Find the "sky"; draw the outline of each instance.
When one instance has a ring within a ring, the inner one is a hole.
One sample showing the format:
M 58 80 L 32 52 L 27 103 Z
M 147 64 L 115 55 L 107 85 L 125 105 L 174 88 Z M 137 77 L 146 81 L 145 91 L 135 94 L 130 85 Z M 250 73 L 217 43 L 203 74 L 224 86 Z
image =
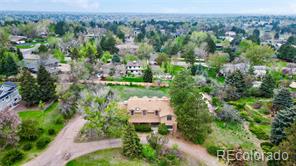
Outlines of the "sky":
M 117 13 L 115 12 L 124 13 L 172 13 L 195 14 L 277 14 L 296 14 L 296 0 L 0 0 L 0 10 L 5 11 L 9 10 L 18 11 L 48 11 L 71 12 L 85 12 L 102 13 L 108 12 Z

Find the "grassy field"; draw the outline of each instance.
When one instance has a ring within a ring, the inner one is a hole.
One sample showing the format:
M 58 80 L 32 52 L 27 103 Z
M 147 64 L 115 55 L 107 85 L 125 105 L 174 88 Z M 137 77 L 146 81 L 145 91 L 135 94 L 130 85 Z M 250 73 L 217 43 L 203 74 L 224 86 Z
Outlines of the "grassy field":
M 148 87 L 145 87 L 121 86 L 110 86 L 110 87 L 113 91 L 115 94 L 117 102 L 118 101 L 123 101 L 127 100 L 131 97 L 135 96 L 142 97 L 146 96 L 149 97 L 155 97 L 153 96 L 159 97 L 168 96 L 168 88 Z
M 150 166 L 151 164 L 142 160 L 130 160 L 121 155 L 121 149 L 107 149 L 109 150 L 104 150 L 95 152 L 81 157 L 76 159 L 69 162 L 66 166 Z
M 33 120 L 37 122 L 36 126 L 37 125 L 40 131 L 42 131 L 38 139 L 46 137 L 50 139 L 51 140 L 53 140 L 58 132 L 64 127 L 64 120 L 62 116 L 58 111 L 58 102 L 56 102 L 51 105 L 45 110 L 44 111 L 36 110 L 29 110 L 22 112 L 19 113 L 19 116 L 22 121 L 27 120 Z M 39 140 L 34 141 L 20 141 L 16 148 L 20 150 L 24 153 L 24 159 L 14 165 L 21 165 L 33 158 L 37 156 L 40 152 L 44 150 L 44 149 L 45 148 L 41 149 L 36 148 L 36 143 Z M 23 151 L 23 146 L 28 143 L 32 144 L 32 149 L 28 151 Z M 0 159 L 2 158 L 5 153 L 6 152 L 12 149 L 8 148 L 3 151 L 0 152 Z M 53 129 L 55 130 L 55 134 L 51 135 L 47 134 L 49 129 Z

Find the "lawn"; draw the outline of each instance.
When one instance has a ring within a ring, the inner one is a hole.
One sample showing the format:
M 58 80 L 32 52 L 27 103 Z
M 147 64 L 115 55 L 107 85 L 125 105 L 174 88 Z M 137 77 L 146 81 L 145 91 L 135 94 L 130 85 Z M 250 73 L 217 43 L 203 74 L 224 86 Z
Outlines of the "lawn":
M 41 133 L 37 140 L 35 141 L 20 141 L 18 145 L 17 144 L 17 149 L 21 150 L 24 154 L 24 159 L 19 162 L 18 162 L 14 165 L 21 165 L 25 163 L 31 159 L 37 156 L 40 152 L 44 150 L 44 148 L 40 149 L 36 148 L 36 143 L 38 139 L 46 137 L 50 139 L 52 141 L 60 130 L 64 127 L 64 120 L 58 109 L 58 102 L 56 102 L 51 105 L 45 110 L 44 111 L 36 110 L 27 110 L 23 112 L 18 112 L 19 116 L 22 121 L 27 120 L 33 120 L 37 122 L 36 124 L 38 127 Z M 31 149 L 27 151 L 23 150 L 24 145 L 29 143 L 32 145 L 32 149 Z M 6 150 L 0 152 L 0 158 L 2 158 L 5 153 L 6 152 L 12 149 L 10 148 L 4 149 Z M 47 134 L 49 129 L 54 129 L 55 133 L 51 135 Z
M 115 93 L 116 99 L 118 101 L 123 101 L 127 100 L 131 97 L 135 96 L 142 97 L 146 96 L 149 97 L 155 97 L 153 96 L 159 97 L 168 96 L 168 92 L 169 90 L 168 88 L 150 87 L 145 87 L 127 86 L 110 86 L 111 90 Z
M 129 159 L 125 157 L 121 154 L 121 148 L 116 148 L 112 149 L 102 150 L 92 153 L 86 155 L 73 160 L 67 163 L 66 166 L 153 166 L 157 165 L 148 162 L 143 159 Z M 189 166 L 202 165 L 197 161 L 192 158 L 188 155 L 184 154 L 181 155 L 183 156 L 181 161 L 180 166 Z
M 69 162 L 66 166 L 150 166 L 151 164 L 142 160 L 133 159 L 135 160 L 130 160 L 121 155 L 121 149 L 117 148 L 118 149 L 111 149 L 98 151 L 81 157 L 76 159 Z

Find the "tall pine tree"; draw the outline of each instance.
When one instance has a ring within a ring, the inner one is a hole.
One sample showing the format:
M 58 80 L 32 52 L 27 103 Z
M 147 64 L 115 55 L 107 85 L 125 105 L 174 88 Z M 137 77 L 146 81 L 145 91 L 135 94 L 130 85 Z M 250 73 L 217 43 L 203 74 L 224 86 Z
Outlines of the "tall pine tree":
M 290 108 L 279 111 L 276 116 L 272 123 L 271 136 L 271 142 L 277 145 L 286 137 L 285 130 L 288 126 L 289 128 L 294 121 L 295 123 L 296 117 L 296 107 L 292 107 L 294 108 Z
M 284 152 L 288 153 L 289 157 L 288 160 L 285 160 L 281 161 L 281 164 L 284 165 L 292 165 L 296 163 L 296 131 L 296 122 L 294 122 L 291 127 L 286 129 L 286 140 L 283 141 L 279 147 L 282 152 Z
M 130 158 L 135 158 L 140 157 L 140 156 L 142 152 L 142 145 L 140 144 L 140 140 L 137 134 L 133 125 L 129 124 L 128 124 L 125 129 L 124 131 L 122 140 L 123 144 L 122 151 L 123 149 L 123 155 Z
M 39 93 L 40 101 L 46 102 L 51 100 L 55 99 L 56 95 L 56 88 L 55 81 L 51 76 L 49 72 L 44 68 L 46 67 L 40 66 L 39 70 L 37 74 L 37 82 L 39 86 L 38 91 L 39 89 Z
M 264 78 L 262 83 L 260 87 L 260 92 L 263 98 L 264 97 L 269 98 L 273 97 L 274 92 L 273 91 L 276 86 L 276 83 L 273 77 L 269 74 L 267 74 Z
M 21 83 L 20 84 L 20 93 L 22 97 L 23 101 L 25 101 L 28 106 L 30 106 L 38 103 L 39 102 L 38 93 L 38 86 L 35 78 L 26 70 L 24 70 L 20 79 Z
M 245 92 L 247 88 L 246 82 L 245 82 L 243 74 L 242 75 L 241 71 L 238 70 L 228 76 L 226 79 L 226 83 L 225 81 L 227 87 L 234 87 L 236 95 L 233 95 L 238 97 L 233 99 L 226 97 L 230 100 L 236 100 L 244 96 Z
M 280 90 L 276 96 L 274 97 L 273 104 L 273 110 L 277 112 L 277 111 L 282 110 L 289 108 L 293 106 L 293 102 L 290 91 L 288 89 L 284 88 L 282 89 L 280 89 Z
M 153 74 L 150 66 L 147 66 L 147 70 L 146 68 L 144 71 L 143 79 L 145 83 L 146 82 L 152 83 L 153 81 Z

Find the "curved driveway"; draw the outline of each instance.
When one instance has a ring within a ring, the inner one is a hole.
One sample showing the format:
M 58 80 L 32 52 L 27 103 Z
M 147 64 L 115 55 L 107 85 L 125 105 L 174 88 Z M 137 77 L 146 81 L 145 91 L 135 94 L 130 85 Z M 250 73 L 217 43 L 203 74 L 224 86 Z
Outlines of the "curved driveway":
M 99 150 L 113 148 L 121 146 L 121 139 L 112 139 L 92 142 L 82 143 L 75 143 L 74 140 L 77 135 L 86 122 L 81 116 L 77 116 L 68 123 L 64 129 L 59 133 L 55 139 L 44 152 L 24 165 L 27 166 L 61 166 L 65 165 L 68 161 L 78 157 Z M 172 138 L 169 141 L 168 146 L 171 146 L 177 143 L 180 150 L 190 155 L 197 160 L 209 166 L 219 166 L 224 164 L 219 163 L 217 159 L 207 153 L 206 149 L 198 145 L 196 145 L 176 139 Z M 65 154 L 71 154 L 69 160 L 64 159 Z M 141 141 L 145 143 L 145 136 L 141 136 Z

